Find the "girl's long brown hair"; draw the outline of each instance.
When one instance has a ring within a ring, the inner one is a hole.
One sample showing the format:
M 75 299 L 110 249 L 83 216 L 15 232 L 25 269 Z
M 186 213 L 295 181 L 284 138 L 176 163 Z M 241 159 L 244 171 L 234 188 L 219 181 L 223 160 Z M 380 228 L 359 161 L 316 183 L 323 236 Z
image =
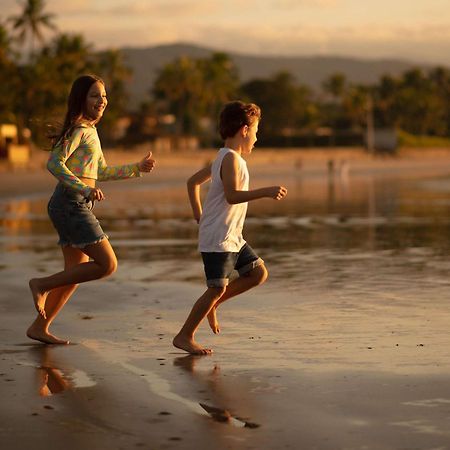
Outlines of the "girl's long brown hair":
M 73 82 L 69 95 L 67 103 L 67 110 L 63 124 L 59 132 L 49 136 L 53 143 L 53 147 L 63 139 L 70 137 L 73 129 L 81 123 L 85 117 L 85 108 L 87 95 L 92 85 L 97 82 L 105 84 L 101 78 L 95 75 L 82 75 Z

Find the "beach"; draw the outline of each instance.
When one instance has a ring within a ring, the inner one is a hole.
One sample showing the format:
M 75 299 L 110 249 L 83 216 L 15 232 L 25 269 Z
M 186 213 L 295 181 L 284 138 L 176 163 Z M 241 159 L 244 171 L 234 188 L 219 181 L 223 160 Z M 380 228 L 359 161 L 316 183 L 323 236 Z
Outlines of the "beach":
M 203 269 L 196 248 L 196 225 L 192 219 L 184 186 L 187 177 L 214 157 L 214 151 L 156 155 L 157 168 L 140 179 L 103 184 L 107 199 L 95 207 L 119 257 L 119 269 L 111 278 L 81 285 L 54 324 L 51 331 L 72 341 L 68 346 L 45 346 L 28 339 L 24 332 L 35 316 L 27 280 L 62 269 L 62 258 L 46 214 L 46 203 L 55 183 L 45 170 L 45 155 L 35 156 L 32 167 L 13 170 L 0 167 L 0 272 L 2 283 L 0 310 L 4 320 L 0 328 L 1 449 L 125 449 L 322 449 L 337 450 L 450 449 L 448 422 L 450 399 L 450 356 L 448 351 L 450 242 L 450 151 L 436 150 L 427 154 L 411 150 L 393 158 L 380 158 L 355 150 L 307 152 L 290 151 L 256 151 L 249 159 L 252 187 L 282 183 L 290 190 L 285 202 L 263 200 L 250 205 L 245 236 L 266 262 L 270 274 L 267 283 L 226 303 L 219 311 L 221 334 L 213 335 L 205 322 L 198 333 L 198 341 L 215 349 L 212 356 L 190 356 L 170 344 L 194 302 L 204 291 Z M 139 159 L 137 152 L 106 151 L 109 164 Z

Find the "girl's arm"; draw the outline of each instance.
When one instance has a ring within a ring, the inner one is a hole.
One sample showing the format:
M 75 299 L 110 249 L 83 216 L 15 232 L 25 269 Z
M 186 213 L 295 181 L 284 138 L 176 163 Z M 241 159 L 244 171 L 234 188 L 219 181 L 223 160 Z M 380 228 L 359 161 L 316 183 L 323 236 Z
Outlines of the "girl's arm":
M 187 183 L 187 187 L 189 199 L 193 213 L 194 219 L 199 223 L 202 212 L 202 208 L 200 196 L 200 186 L 207 181 L 211 179 L 211 164 L 197 172 L 188 179 Z
M 141 172 L 149 172 L 154 169 L 155 161 L 151 157 L 153 152 L 149 152 L 140 162 L 125 165 L 115 166 L 108 166 L 102 152 L 98 166 L 98 180 L 101 181 L 115 180 L 132 178 L 141 176 Z
M 67 160 L 80 145 L 83 137 L 83 128 L 77 128 L 73 130 L 70 138 L 62 140 L 61 144 L 57 144 L 50 154 L 47 164 L 47 169 L 61 182 L 73 189 L 81 193 L 87 198 L 91 193 L 91 188 L 84 183 L 71 171 L 67 168 L 66 163 Z
M 98 181 L 104 181 L 125 179 L 132 178 L 140 177 L 141 175 L 139 168 L 138 163 L 134 163 L 130 164 L 115 166 L 108 166 L 105 158 L 102 152 L 98 162 L 98 166 L 97 177 Z
M 225 196 L 228 203 L 233 204 L 243 203 L 254 200 L 266 197 L 281 200 L 287 193 L 287 189 L 282 186 L 271 186 L 258 189 L 245 191 L 237 189 L 238 183 L 238 156 L 230 152 L 224 158 L 222 162 L 221 173 Z

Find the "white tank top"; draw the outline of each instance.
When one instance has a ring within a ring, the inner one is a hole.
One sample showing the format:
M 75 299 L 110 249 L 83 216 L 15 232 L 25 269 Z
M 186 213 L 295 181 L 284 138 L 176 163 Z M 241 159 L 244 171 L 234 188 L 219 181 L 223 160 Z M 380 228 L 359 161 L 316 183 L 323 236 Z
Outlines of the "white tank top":
M 245 243 L 242 235 L 242 231 L 247 210 L 248 202 L 230 205 L 226 200 L 221 175 L 221 168 L 223 159 L 228 153 L 232 152 L 236 154 L 239 163 L 237 177 L 237 189 L 247 191 L 249 186 L 249 175 L 246 162 L 238 153 L 231 149 L 227 148 L 221 148 L 211 168 L 211 183 L 203 208 L 199 229 L 199 241 L 198 250 L 201 252 L 238 252 Z

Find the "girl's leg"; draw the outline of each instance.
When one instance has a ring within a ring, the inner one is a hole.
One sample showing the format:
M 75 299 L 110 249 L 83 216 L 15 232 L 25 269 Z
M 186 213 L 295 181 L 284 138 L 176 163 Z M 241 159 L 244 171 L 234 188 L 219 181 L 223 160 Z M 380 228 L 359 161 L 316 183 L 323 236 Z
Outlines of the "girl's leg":
M 33 339 L 49 344 L 68 344 L 69 340 L 60 339 L 49 332 L 49 326 L 77 288 L 79 284 L 71 284 L 51 290 L 45 302 L 45 311 L 46 319 L 40 313 L 27 331 L 27 336 Z M 66 270 L 79 264 L 88 262 L 89 257 L 79 249 L 71 247 L 62 247 L 62 251 L 64 258 L 65 265 L 64 269 Z
M 201 322 L 215 304 L 221 297 L 225 291 L 225 287 L 221 288 L 214 288 L 210 287 L 205 292 L 195 303 L 186 321 L 180 331 L 173 340 L 173 345 L 192 354 L 208 354 L 212 353 L 212 349 L 204 348 L 195 342 L 194 336 Z
M 233 297 L 234 297 L 252 288 L 265 282 L 268 276 L 268 272 L 264 264 L 263 264 L 240 276 L 232 281 L 226 288 L 225 292 L 210 310 L 207 316 L 209 324 L 213 332 L 217 335 L 220 331 L 219 324 L 217 320 L 217 309 L 219 305 Z
M 97 279 L 103 278 L 113 273 L 117 267 L 117 260 L 114 252 L 108 240 L 104 238 L 101 242 L 87 246 L 82 251 L 93 260 L 91 261 L 83 262 L 70 267 L 53 275 L 47 277 L 31 279 L 29 283 L 37 311 L 46 319 L 45 302 L 51 290 L 64 286 L 77 284 Z

